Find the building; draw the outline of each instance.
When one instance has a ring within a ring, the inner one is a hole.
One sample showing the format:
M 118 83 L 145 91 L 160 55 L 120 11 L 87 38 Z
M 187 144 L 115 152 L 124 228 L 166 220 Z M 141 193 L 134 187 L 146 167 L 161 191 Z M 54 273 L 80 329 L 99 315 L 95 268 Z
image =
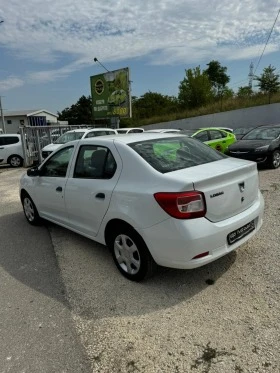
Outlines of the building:
M 59 125 L 58 119 L 58 115 L 52 113 L 46 110 L 23 110 L 19 111 L 8 111 L 4 112 L 4 116 L 5 126 L 6 133 L 19 133 L 19 127 L 26 126 L 31 126 L 54 125 Z M 2 128 L 4 133 L 3 123 L 0 119 L 0 133 Z

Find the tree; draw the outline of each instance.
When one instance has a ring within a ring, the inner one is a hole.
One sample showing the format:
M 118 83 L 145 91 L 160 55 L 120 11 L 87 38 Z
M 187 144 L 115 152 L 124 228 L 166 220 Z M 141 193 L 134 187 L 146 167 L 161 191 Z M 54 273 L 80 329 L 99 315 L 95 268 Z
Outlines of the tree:
M 212 100 L 213 96 L 211 89 L 211 83 L 206 73 L 201 71 L 200 66 L 192 69 L 185 70 L 187 76 L 180 82 L 178 98 L 179 102 L 182 107 L 191 108 L 199 107 L 208 103 Z
M 263 69 L 263 73 L 258 77 L 254 77 L 256 78 L 254 79 L 258 81 L 258 88 L 259 86 L 261 92 L 268 94 L 268 100 L 270 105 L 272 94 L 278 92 L 280 88 L 279 76 L 280 75 L 275 73 L 276 68 L 270 65 L 269 66 Z
M 252 96 L 253 95 L 253 91 L 251 87 L 249 86 L 242 86 L 238 88 L 237 96 L 240 98 L 248 98 Z
M 92 100 L 90 96 L 87 97 L 83 95 L 79 99 L 76 104 L 71 105 L 70 109 L 69 107 L 68 107 L 64 109 L 60 112 L 58 112 L 59 120 L 63 120 L 68 121 L 69 125 L 73 125 L 90 124 L 93 122 L 92 111 Z
M 143 95 L 139 98 L 133 97 L 132 104 L 132 109 L 133 117 L 138 119 L 147 118 L 157 115 L 166 114 L 178 110 L 178 103 L 176 98 L 171 96 L 163 95 L 159 93 L 149 91 Z
M 204 71 L 206 73 L 213 88 L 214 93 L 216 97 L 220 97 L 223 96 L 224 91 L 226 87 L 230 80 L 230 77 L 226 74 L 227 70 L 227 67 L 223 66 L 221 66 L 220 62 L 213 60 L 207 64 L 208 68 Z

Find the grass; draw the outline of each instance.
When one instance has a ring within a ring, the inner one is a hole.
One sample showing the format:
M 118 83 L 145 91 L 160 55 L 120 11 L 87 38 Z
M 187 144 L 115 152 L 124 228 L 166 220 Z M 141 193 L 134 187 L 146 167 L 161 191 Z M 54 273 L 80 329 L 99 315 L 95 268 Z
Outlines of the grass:
M 163 115 L 159 115 L 148 118 L 142 119 L 137 120 L 137 126 L 143 126 L 158 123 L 166 122 L 188 118 L 228 111 L 251 107 L 259 106 L 268 104 L 268 99 L 267 95 L 258 94 L 250 98 L 234 98 L 226 99 L 222 102 L 216 102 L 196 109 L 179 111 Z M 275 94 L 271 98 L 271 103 L 280 103 L 280 92 Z M 136 124 L 136 119 L 131 120 Z

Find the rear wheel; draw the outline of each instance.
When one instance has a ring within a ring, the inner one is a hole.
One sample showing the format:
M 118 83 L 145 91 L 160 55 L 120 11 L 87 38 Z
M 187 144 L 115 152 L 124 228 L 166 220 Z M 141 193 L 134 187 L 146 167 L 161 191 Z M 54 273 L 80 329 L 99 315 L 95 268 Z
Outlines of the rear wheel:
M 21 167 L 23 164 L 23 159 L 19 156 L 17 155 L 13 155 L 9 157 L 8 163 L 9 163 L 11 167 Z
M 272 155 L 271 163 L 271 167 L 274 169 L 278 168 L 280 165 L 280 151 L 276 150 L 275 150 Z
M 22 197 L 22 203 L 25 216 L 28 222 L 32 225 L 36 225 L 40 224 L 41 220 L 36 207 L 33 201 L 30 196 L 26 193 L 24 193 Z
M 142 237 L 133 229 L 125 225 L 121 225 L 110 234 L 110 238 L 108 244 L 109 248 L 111 249 L 114 261 L 119 271 L 127 278 L 133 281 L 140 281 L 152 275 L 155 271 L 156 265 Z

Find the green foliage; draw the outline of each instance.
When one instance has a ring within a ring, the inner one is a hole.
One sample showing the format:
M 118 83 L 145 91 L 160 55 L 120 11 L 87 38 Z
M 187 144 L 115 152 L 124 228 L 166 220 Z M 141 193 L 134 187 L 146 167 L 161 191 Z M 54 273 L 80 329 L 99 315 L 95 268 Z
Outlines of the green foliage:
M 227 70 L 227 67 L 225 67 L 221 66 L 220 62 L 213 60 L 207 64 L 208 68 L 204 71 L 207 75 L 212 86 L 213 90 L 215 96 L 220 96 L 224 94 L 226 87 L 230 80 L 230 77 L 226 74 Z
M 68 121 L 69 125 L 73 125 L 90 124 L 93 122 L 92 113 L 92 101 L 90 96 L 87 97 L 83 95 L 79 99 L 76 104 L 71 105 L 70 109 L 69 107 L 68 107 L 63 110 L 62 111 L 57 113 L 59 117 L 58 118 L 59 120 Z
M 249 86 L 242 86 L 238 88 L 237 97 L 242 98 L 248 98 L 252 96 L 253 95 L 253 91 L 251 87 Z
M 211 84 L 206 73 L 201 71 L 200 66 L 192 69 L 185 70 L 187 76 L 180 82 L 178 100 L 181 107 L 186 108 L 193 108 L 198 107 L 204 105 L 208 103 L 213 99 L 213 95 L 211 89 Z
M 254 79 L 258 81 L 258 88 L 259 86 L 261 92 L 268 94 L 268 98 L 269 104 L 271 101 L 271 97 L 272 93 L 274 93 L 279 92 L 280 88 L 279 76 L 280 75 L 275 73 L 276 68 L 270 65 L 269 66 L 263 69 L 263 73 L 258 77 L 254 77 L 256 78 Z

